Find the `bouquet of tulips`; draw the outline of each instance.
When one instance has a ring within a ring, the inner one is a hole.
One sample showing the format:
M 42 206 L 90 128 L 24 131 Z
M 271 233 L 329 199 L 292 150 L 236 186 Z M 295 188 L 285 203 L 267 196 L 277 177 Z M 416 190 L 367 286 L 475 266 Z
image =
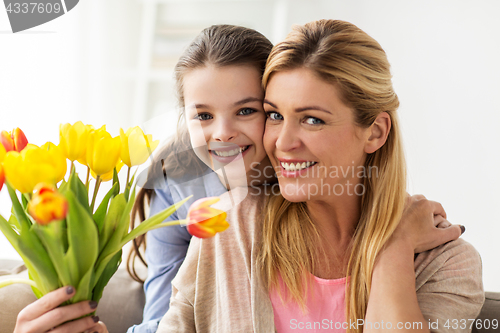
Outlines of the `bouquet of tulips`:
M 29 283 L 38 298 L 62 286 L 70 285 L 75 287 L 77 293 L 68 303 L 74 303 L 85 300 L 99 301 L 106 285 L 120 265 L 123 246 L 136 237 L 156 228 L 182 223 L 186 224 L 190 233 L 201 238 L 210 237 L 229 226 L 224 212 L 210 207 L 218 198 L 201 199 L 192 204 L 186 220 L 162 222 L 189 198 L 183 200 L 150 217 L 134 229 L 129 231 L 130 213 L 135 200 L 134 176 L 129 180 L 131 168 L 144 163 L 158 145 L 158 141 L 153 141 L 151 135 L 145 135 L 138 126 L 125 131 L 121 129 L 118 137 L 112 137 L 104 126 L 96 130 L 93 126 L 78 122 L 72 125 L 66 124 L 60 126 L 60 141 L 58 145 L 48 142 L 40 147 L 30 144 L 21 130 L 17 129 L 9 133 L 3 130 L 0 135 L 0 191 L 5 183 L 12 202 L 12 213 L 8 221 L 0 215 L 0 229 L 22 258 L 29 272 L 29 280 L 2 281 L 0 287 L 13 283 Z M 100 203 L 95 203 L 101 182 L 112 181 L 111 189 L 107 192 Z M 126 185 L 121 193 L 118 173 L 125 164 L 128 168 Z M 87 167 L 85 182 L 80 179 L 74 165 L 76 161 Z M 89 190 L 91 179 L 95 179 L 92 197 Z

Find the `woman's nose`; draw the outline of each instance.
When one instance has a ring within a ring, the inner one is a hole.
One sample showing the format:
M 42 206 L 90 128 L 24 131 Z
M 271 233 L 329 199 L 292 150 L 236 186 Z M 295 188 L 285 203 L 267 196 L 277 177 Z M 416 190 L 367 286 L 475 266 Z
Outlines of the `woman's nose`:
M 276 140 L 276 148 L 281 151 L 290 151 L 299 147 L 300 145 L 300 140 L 298 136 L 299 134 L 299 129 L 292 126 L 293 125 L 285 123 L 281 127 L 279 131 L 278 136 Z
M 215 125 L 215 129 L 213 134 L 213 138 L 217 141 L 226 142 L 230 141 L 236 138 L 238 134 L 238 131 L 236 127 L 231 122 L 231 121 L 226 120 L 222 120 L 213 125 Z

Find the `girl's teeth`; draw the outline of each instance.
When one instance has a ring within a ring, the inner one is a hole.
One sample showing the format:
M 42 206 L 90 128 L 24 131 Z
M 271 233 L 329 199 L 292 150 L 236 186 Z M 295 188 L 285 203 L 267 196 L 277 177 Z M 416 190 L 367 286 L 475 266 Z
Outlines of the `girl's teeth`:
M 307 161 L 309 162 L 295 163 L 297 164 L 292 163 L 288 164 L 290 163 L 281 162 L 281 166 L 287 171 L 299 171 L 303 169 L 307 168 L 317 163 L 315 162 L 311 162 Z
M 213 150 L 214 154 L 218 156 L 225 157 L 229 157 L 234 156 L 245 151 L 249 146 L 247 146 L 243 148 L 238 148 L 228 151 L 219 151 Z

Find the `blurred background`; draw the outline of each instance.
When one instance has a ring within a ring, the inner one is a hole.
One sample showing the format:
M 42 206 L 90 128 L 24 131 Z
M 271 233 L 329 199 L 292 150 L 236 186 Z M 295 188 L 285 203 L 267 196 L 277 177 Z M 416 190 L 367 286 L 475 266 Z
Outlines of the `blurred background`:
M 274 43 L 284 38 L 293 24 L 301 24 L 321 18 L 339 19 L 352 22 L 375 38 L 387 52 L 392 68 L 395 88 L 401 102 L 400 113 L 409 174 L 409 189 L 411 194 L 422 193 L 428 198 L 442 203 L 451 222 L 467 226 L 463 238 L 474 245 L 482 257 L 485 290 L 500 292 L 500 218 L 496 209 L 500 204 L 500 107 L 498 101 L 500 90 L 500 1 L 406 1 L 264 0 L 81 0 L 77 7 L 58 19 L 24 32 L 12 34 L 6 12 L 0 8 L 0 129 L 22 128 L 31 142 L 41 144 L 48 140 L 58 143 L 58 124 L 78 120 L 98 126 L 105 124 L 112 134 L 117 135 L 120 127 L 141 126 L 156 139 L 164 140 L 174 133 L 177 113 L 172 69 L 181 52 L 201 29 L 210 25 L 224 23 L 248 26 L 262 32 Z M 0 259 L 20 258 L 0 233 Z M 9 216 L 10 207 L 6 190 L 0 193 L 0 214 Z

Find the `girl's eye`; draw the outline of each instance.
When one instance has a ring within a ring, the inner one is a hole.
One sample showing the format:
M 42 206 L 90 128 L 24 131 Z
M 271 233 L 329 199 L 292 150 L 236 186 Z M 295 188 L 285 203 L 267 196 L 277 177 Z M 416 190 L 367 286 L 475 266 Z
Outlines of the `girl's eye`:
M 310 125 L 315 125 L 324 124 L 324 120 L 323 122 L 321 119 L 313 117 L 307 117 L 305 121 L 305 123 L 309 124 Z
M 283 120 L 283 116 L 276 112 L 272 111 L 268 112 L 266 112 L 268 118 L 272 120 Z
M 201 121 L 212 119 L 212 116 L 210 114 L 206 113 L 199 113 L 201 114 L 197 114 L 194 118 L 195 119 L 197 119 Z
M 240 115 L 247 115 L 257 112 L 257 110 L 250 108 L 245 108 L 241 109 L 238 113 Z

